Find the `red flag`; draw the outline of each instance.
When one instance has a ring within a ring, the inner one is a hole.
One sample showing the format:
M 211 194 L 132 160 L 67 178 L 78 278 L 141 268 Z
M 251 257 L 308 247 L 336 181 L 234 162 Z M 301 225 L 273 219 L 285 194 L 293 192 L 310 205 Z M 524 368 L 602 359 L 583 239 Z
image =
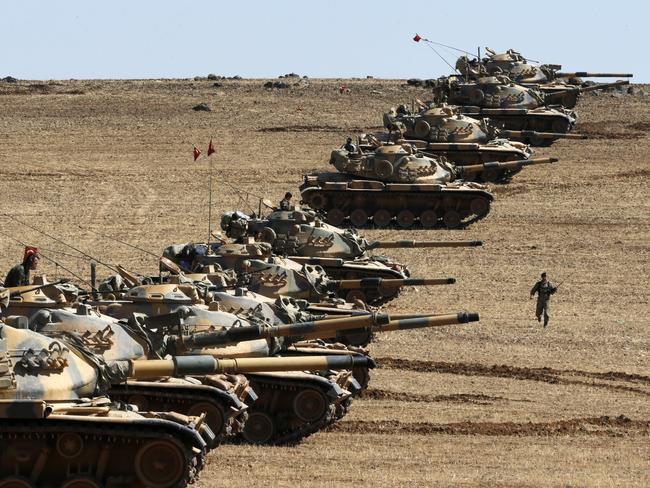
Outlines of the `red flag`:
M 209 145 L 207 153 L 208 157 L 209 156 L 217 151 L 215 149 L 214 147 L 212 139 L 210 139 Z
M 201 153 L 200 149 L 195 146 L 193 148 L 193 153 L 194 161 L 196 161 L 199 157 L 201 154 Z
M 420 35 L 419 37 L 419 34 L 415 33 L 417 34 L 413 37 L 413 41 L 418 42 L 422 39 Z

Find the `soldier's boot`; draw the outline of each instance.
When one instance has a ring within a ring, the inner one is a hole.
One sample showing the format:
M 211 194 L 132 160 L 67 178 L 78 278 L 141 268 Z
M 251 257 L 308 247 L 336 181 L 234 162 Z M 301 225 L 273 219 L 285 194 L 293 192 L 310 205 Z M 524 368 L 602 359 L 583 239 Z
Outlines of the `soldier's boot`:
M 543 327 L 546 328 L 548 325 L 549 321 L 549 317 L 547 316 L 545 316 L 544 319 L 544 323 Z
M 541 322 L 541 315 L 538 315 L 537 317 L 537 321 L 540 322 Z

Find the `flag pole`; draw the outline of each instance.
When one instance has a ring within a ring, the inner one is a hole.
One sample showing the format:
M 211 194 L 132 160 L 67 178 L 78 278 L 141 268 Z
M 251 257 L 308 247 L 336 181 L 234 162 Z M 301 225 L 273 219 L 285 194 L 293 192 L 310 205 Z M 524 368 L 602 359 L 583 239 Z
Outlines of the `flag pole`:
M 207 243 L 210 244 L 211 240 L 211 221 L 212 199 L 212 161 L 211 157 L 208 157 L 209 163 L 209 195 L 208 218 L 208 238 Z

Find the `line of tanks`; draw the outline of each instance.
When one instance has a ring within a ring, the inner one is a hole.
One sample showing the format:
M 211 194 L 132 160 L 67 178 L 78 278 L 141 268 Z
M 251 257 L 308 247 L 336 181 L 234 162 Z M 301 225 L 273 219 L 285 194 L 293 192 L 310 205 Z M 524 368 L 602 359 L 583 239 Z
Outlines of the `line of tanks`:
M 409 229 L 417 224 L 424 228 L 456 228 L 468 225 L 488 215 L 494 197 L 486 183 L 505 183 L 526 166 L 557 162 L 555 158 L 533 159 L 531 146 L 547 146 L 559 139 L 584 139 L 582 135 L 571 132 L 578 119 L 573 110 L 581 93 L 626 85 L 628 80 L 578 87 L 579 77 L 596 76 L 632 77 L 625 73 L 560 72 L 560 65 L 534 65 L 512 49 L 500 55 L 488 49 L 489 56 L 482 59 L 460 58 L 457 63 L 457 74 L 432 80 L 432 101 L 415 100 L 411 109 L 402 104 L 384 114 L 383 123 L 388 132 L 359 135 L 355 144 L 350 137 L 346 144 L 332 152 L 330 162 L 337 172 L 319 172 L 306 175 L 300 188 L 302 201 L 322 214 L 329 224 L 340 225 L 348 222 L 356 228 L 371 224 L 376 227 L 396 226 Z
M 237 211 L 223 216 L 222 223 L 234 242 L 176 245 L 165 248 L 157 275 L 143 276 L 122 269 L 87 291 L 63 281 L 50 283 L 40 276 L 33 285 L 3 289 L 0 298 L 3 318 L 0 322 L 0 487 L 182 487 L 196 479 L 209 451 L 222 443 L 235 441 L 262 444 L 292 444 L 342 419 L 355 399 L 368 385 L 370 371 L 375 365 L 366 347 L 377 333 L 476 322 L 479 314 L 463 311 L 441 314 L 388 316 L 374 306 L 395 297 L 402 286 L 449 284 L 453 279 L 411 279 L 405 266 L 369 253 L 381 247 L 444 247 L 477 246 L 481 242 L 369 242 L 352 230 L 338 229 L 320 221 L 312 212 L 297 210 L 272 212 L 266 219 L 252 219 Z M 303 232 L 292 232 L 300 222 Z M 255 243 L 253 236 L 266 239 Z
M 551 134 L 534 131 L 540 127 L 506 128 L 502 122 L 468 118 L 469 109 L 444 104 L 457 101 L 440 88 L 446 99 L 413 116 L 403 107 L 384 116 L 388 134 L 360 135 L 358 142 L 334 151 L 330 159 L 338 174 L 306 176 L 301 198 L 316 209 L 271 210 L 266 216 L 229 212 L 222 217 L 221 228 L 230 240 L 172 245 L 164 249 L 156 275 L 138 275 L 118 266 L 119 273 L 86 290 L 66 282 L 48 283 L 44 277 L 32 286 L 0 289 L 0 488 L 184 487 L 199 475 L 209 450 L 227 441 L 290 445 L 344 418 L 355 398 L 367 388 L 374 362 L 366 347 L 378 333 L 477 322 L 477 312 L 386 315 L 378 307 L 397 297 L 405 286 L 453 285 L 454 278 L 412 278 L 408 267 L 372 252 L 377 249 L 418 247 L 439 248 L 476 247 L 481 241 L 368 241 L 354 230 L 335 227 L 347 219 L 359 227 L 371 221 L 377 226 L 388 226 L 394 218 L 399 226 L 458 227 L 487 214 L 492 196 L 480 182 L 507 181 L 525 166 L 555 162 L 552 158 L 533 159 L 529 146 L 503 137 L 543 143 L 553 140 L 571 124 Z M 480 78 L 477 82 L 486 101 L 497 99 Z M 448 79 L 435 87 L 452 87 L 456 82 Z

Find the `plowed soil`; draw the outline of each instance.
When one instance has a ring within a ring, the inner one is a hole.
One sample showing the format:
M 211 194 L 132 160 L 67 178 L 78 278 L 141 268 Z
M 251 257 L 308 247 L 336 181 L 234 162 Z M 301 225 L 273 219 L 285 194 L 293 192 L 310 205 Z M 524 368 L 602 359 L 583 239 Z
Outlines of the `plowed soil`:
M 457 277 L 457 285 L 408 290 L 385 308 L 391 312 L 480 311 L 481 324 L 385 334 L 370 348 L 381 366 L 373 373 L 370 392 L 354 403 L 351 413 L 339 424 L 293 448 L 224 446 L 212 453 L 197 488 L 216 486 L 350 486 L 358 484 L 393 486 L 649 486 L 650 445 L 650 310 L 648 284 L 650 273 L 650 96 L 606 94 L 585 97 L 578 105 L 579 130 L 593 137 L 589 140 L 561 141 L 536 153 L 561 158 L 559 163 L 525 169 L 507 186 L 494 189 L 497 198 L 489 217 L 461 231 L 425 230 L 365 230 L 372 239 L 482 239 L 485 248 L 460 249 L 386 250 L 393 259 L 409 264 L 413 277 Z M 309 80 L 309 84 L 285 90 L 264 90 L 262 80 L 224 81 L 221 88 L 206 80 L 76 81 L 0 83 L 0 214 L 0 268 L 3 274 L 22 257 L 21 241 L 40 246 L 48 257 L 87 280 L 89 263 L 61 240 L 109 265 L 121 264 L 139 273 L 154 273 L 157 259 L 96 233 L 122 240 L 157 254 L 168 244 L 207 238 L 208 142 L 213 137 L 217 151 L 213 159 L 213 229 L 222 211 L 257 209 L 257 195 L 278 201 L 287 189 L 296 193 L 303 174 L 318 169 L 328 170 L 329 152 L 357 131 L 378 129 L 383 111 L 394 105 L 427 98 L 427 92 L 398 81 L 364 80 Z M 541 270 L 562 286 L 554 298 L 550 328 L 544 330 L 534 318 L 534 302 L 527 297 Z M 68 274 L 50 262 L 42 262 L 42 270 L 51 277 Z M 194 112 L 191 107 L 203 102 L 211 104 L 212 112 Z M 193 143 L 205 152 L 197 162 L 191 161 Z M 350 87 L 350 93 L 338 93 L 341 83 Z M 100 275 L 111 274 L 110 269 L 100 266 Z

